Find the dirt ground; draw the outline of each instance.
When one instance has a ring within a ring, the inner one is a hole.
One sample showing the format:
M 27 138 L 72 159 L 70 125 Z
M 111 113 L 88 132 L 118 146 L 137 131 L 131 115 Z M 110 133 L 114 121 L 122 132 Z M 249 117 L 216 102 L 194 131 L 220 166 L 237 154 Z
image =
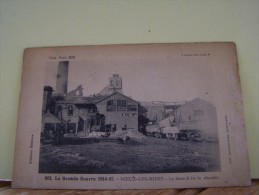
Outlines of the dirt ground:
M 41 144 L 40 156 L 39 173 L 158 173 L 197 172 L 207 172 L 220 171 L 220 160 L 219 147 L 218 143 L 211 143 L 187 141 L 170 140 L 166 139 L 147 137 L 147 139 L 135 141 L 128 141 L 124 144 L 119 142 L 105 142 L 68 145 L 55 146 L 51 144 Z

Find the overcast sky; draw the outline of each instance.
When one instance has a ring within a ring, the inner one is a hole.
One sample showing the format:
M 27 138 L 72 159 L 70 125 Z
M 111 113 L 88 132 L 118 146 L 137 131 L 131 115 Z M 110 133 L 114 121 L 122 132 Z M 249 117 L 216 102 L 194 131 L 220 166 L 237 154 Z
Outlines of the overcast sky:
M 167 101 L 171 102 L 189 100 L 194 99 L 198 97 L 212 101 L 213 97 L 212 84 L 211 69 L 208 61 L 200 59 L 196 61 L 187 58 L 181 59 L 176 58 L 174 59 L 169 58 L 167 59 L 140 59 L 124 60 L 120 59 L 79 61 L 70 61 L 69 65 L 68 88 L 68 92 L 74 89 L 82 83 L 84 96 L 92 95 L 99 93 L 102 89 L 108 85 L 110 76 L 111 78 L 113 74 L 118 74 L 122 79 L 122 86 L 124 94 L 131 97 L 137 101 Z M 52 86 L 55 91 L 56 85 L 56 80 L 58 61 L 46 64 L 45 85 Z

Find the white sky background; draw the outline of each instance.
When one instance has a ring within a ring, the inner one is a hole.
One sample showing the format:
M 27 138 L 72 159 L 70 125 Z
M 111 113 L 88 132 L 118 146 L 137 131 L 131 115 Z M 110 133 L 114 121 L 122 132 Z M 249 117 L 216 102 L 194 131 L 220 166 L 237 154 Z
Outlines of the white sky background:
M 174 102 L 178 101 L 191 100 L 199 97 L 208 101 L 213 102 L 213 95 L 212 76 L 209 58 L 207 57 L 185 57 L 171 59 L 170 57 L 162 59 L 130 59 L 125 60 L 121 59 L 109 59 L 105 60 L 101 59 L 97 60 L 81 61 L 70 61 L 69 65 L 68 86 L 68 92 L 74 89 L 82 83 L 84 96 L 87 96 L 99 93 L 102 89 L 108 85 L 110 76 L 111 78 L 113 74 L 118 74 L 122 79 L 122 87 L 124 94 L 131 97 L 137 101 L 165 101 Z M 56 80 L 58 61 L 57 61 L 46 64 L 45 86 L 46 85 L 52 86 L 55 91 L 56 85 Z

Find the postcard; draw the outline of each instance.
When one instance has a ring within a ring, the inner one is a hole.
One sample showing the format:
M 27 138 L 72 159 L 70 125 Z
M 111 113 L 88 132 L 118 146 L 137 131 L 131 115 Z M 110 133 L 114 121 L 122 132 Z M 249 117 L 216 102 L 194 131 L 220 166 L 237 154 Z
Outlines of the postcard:
M 13 188 L 72 189 L 152 189 L 231 186 L 243 186 L 250 185 L 249 167 L 241 91 L 235 43 L 225 42 L 209 43 L 144 44 L 120 45 L 84 46 L 38 48 L 25 49 L 21 85 L 20 102 L 16 142 L 13 183 Z

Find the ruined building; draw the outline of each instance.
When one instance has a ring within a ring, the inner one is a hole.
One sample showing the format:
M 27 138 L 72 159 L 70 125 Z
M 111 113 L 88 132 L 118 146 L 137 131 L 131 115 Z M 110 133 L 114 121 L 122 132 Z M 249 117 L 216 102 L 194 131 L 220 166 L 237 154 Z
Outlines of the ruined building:
M 67 133 L 71 133 L 81 137 L 88 136 L 91 131 L 114 131 L 130 129 L 138 129 L 138 111 L 139 103 L 136 101 L 124 95 L 122 91 L 122 79 L 118 74 L 114 74 L 109 80 L 109 84 L 97 95 L 83 96 L 82 88 L 81 84 L 74 90 L 67 92 L 69 61 L 61 61 L 58 65 L 58 71 L 56 85 L 56 90 L 53 94 L 50 86 L 44 86 L 42 121 L 42 133 L 48 135 L 62 128 Z M 54 103 L 54 109 L 50 110 L 47 102 L 51 102 Z

